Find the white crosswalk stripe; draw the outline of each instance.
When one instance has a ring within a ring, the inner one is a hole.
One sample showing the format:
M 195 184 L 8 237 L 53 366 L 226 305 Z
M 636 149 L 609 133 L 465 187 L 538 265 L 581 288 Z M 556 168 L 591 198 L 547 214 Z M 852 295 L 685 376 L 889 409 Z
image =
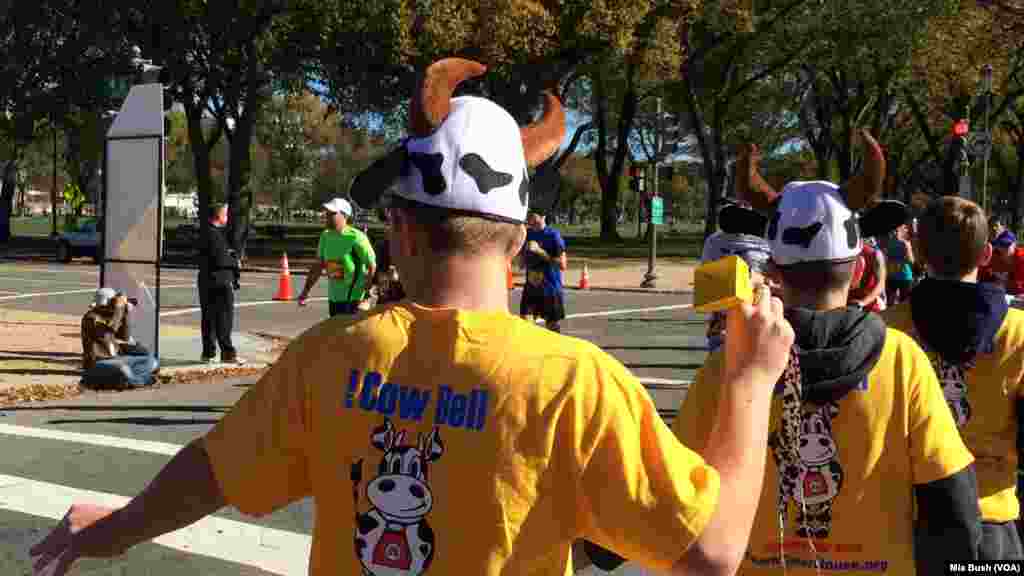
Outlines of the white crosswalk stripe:
M 154 543 L 177 550 L 254 567 L 284 576 L 301 576 L 306 574 L 311 542 L 311 536 L 210 516 L 187 527 L 154 539 Z M 101 506 L 121 507 L 131 499 L 120 495 L 80 489 L 13 476 L 0 474 L 0 509 L 60 520 L 74 502 L 87 502 Z
M 187 553 L 252 567 L 283 576 L 306 575 L 312 536 L 213 516 L 209 516 L 185 528 L 155 539 L 154 543 Z M 62 518 L 72 503 L 83 502 L 120 508 L 130 500 L 130 496 L 71 487 L 8 474 L 0 474 L 0 510 L 58 520 Z M 169 459 L 181 449 L 182 445 L 112 436 L 71 432 L 46 428 L 0 424 L 0 441 L 30 438 L 163 455 Z

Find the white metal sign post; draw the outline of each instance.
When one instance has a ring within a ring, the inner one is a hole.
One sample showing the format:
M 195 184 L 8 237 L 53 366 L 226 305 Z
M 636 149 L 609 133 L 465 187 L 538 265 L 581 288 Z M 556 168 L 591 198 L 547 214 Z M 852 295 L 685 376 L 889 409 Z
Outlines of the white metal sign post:
M 163 224 L 162 220 L 164 164 L 163 86 L 159 84 L 144 84 L 133 86 L 106 135 L 104 150 L 102 230 L 102 260 L 99 285 L 123 292 L 129 297 L 137 299 L 138 304 L 131 316 L 133 337 L 159 358 L 160 262 L 162 252 Z

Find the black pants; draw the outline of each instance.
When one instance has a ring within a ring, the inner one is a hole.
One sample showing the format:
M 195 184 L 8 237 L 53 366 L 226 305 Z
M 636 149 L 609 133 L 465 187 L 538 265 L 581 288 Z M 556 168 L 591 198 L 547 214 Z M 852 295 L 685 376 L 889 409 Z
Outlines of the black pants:
M 982 537 L 979 550 L 979 560 L 1024 560 L 1024 553 L 1015 521 L 1001 523 L 982 522 Z
M 358 302 L 329 302 L 329 310 L 330 318 L 339 315 L 355 315 L 358 311 Z
M 200 297 L 203 357 L 211 358 L 216 355 L 217 346 L 219 343 L 222 360 L 235 358 L 236 351 L 231 341 L 233 322 L 234 291 L 231 285 L 224 285 L 200 278 L 198 285 Z

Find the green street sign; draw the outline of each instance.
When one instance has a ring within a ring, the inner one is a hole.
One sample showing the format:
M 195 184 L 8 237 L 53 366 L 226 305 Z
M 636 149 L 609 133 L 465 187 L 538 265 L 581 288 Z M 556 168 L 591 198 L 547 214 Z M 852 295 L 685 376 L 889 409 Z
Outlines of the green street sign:
M 133 77 L 129 76 L 115 76 L 105 78 L 101 88 L 102 96 L 107 99 L 116 100 L 124 100 L 127 96 L 133 84 Z
M 654 225 L 663 225 L 663 199 L 660 197 L 654 197 L 651 201 L 651 220 Z

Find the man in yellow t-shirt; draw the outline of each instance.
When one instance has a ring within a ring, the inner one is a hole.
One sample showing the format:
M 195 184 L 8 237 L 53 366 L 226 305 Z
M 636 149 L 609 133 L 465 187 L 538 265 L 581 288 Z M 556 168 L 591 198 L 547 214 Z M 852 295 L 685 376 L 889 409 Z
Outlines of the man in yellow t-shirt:
M 844 571 L 848 573 L 944 574 L 947 560 L 974 560 L 980 531 L 972 457 L 957 433 L 934 372 L 920 347 L 904 334 L 886 327 L 877 314 L 847 304 L 853 269 L 864 236 L 885 233 L 880 223 L 899 223 L 883 213 L 888 207 L 874 203 L 874 193 L 857 190 L 865 184 L 859 177 L 845 189 L 828 182 L 791 182 L 775 200 L 767 231 L 772 257 L 769 273 L 781 284 L 787 317 L 797 335 L 791 361 L 777 387 L 778 400 L 772 409 L 768 464 L 749 549 L 740 572 L 746 576 Z M 724 390 L 719 384 L 724 368 L 722 355 L 711 354 L 699 372 L 672 426 L 682 443 L 701 452 L 715 423 L 708 415 Z M 866 171 L 885 174 L 880 153 L 867 135 Z M 878 207 L 854 216 L 865 205 Z
M 188 524 L 228 504 L 250 515 L 264 514 L 311 495 L 316 508 L 309 574 L 418 575 L 571 575 L 570 544 L 581 538 L 658 569 L 678 574 L 733 575 L 744 552 L 764 468 L 771 387 L 784 368 L 793 333 L 782 316 L 782 303 L 763 291 L 756 306 L 742 305 L 730 314 L 722 399 L 717 408 L 717 424 L 702 458 L 676 440 L 640 383 L 618 362 L 592 344 L 548 331 L 510 314 L 504 272 L 524 240 L 527 205 L 551 206 L 554 198 L 530 198 L 527 171 L 557 151 L 564 134 L 564 114 L 556 97 L 548 95 L 543 119 L 521 130 L 509 113 L 482 97 L 450 98 L 458 82 L 483 71 L 482 65 L 454 58 L 431 65 L 412 100 L 411 138 L 356 178 L 351 197 L 367 209 L 397 180 L 390 231 L 393 253 L 410 298 L 356 318 L 333 318 L 304 333 L 210 433 L 178 454 L 143 494 L 118 511 L 90 506 L 73 507 L 66 520 L 32 551 L 40 567 L 56 566 L 59 574 L 77 557 L 115 555 L 134 544 Z
M 919 219 L 920 251 L 930 274 L 910 294 L 910 298 L 884 315 L 889 326 L 909 334 L 924 348 L 936 370 L 945 399 L 966 444 L 977 459 L 979 503 L 983 523 L 980 557 L 987 560 L 1024 559 L 1024 551 L 1015 525 L 1020 509 L 1017 494 L 1017 467 L 1020 460 L 1021 412 L 1024 407 L 1024 389 L 1020 384 L 1024 374 L 1024 312 L 1008 308 L 1005 291 L 999 285 L 978 283 L 978 268 L 986 264 L 992 253 L 985 214 L 977 204 L 958 197 L 944 197 L 933 200 Z

